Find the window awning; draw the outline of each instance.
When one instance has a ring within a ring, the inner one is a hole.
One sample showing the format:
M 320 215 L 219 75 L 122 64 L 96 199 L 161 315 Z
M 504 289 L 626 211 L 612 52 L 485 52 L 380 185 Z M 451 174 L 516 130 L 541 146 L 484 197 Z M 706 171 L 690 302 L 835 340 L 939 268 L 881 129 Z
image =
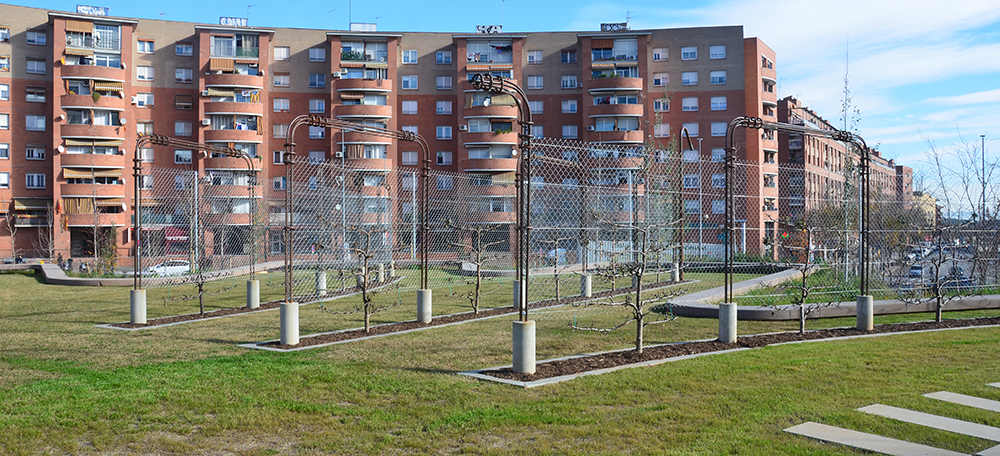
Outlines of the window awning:
M 94 51 L 87 49 L 66 49 L 64 53 L 68 56 L 90 56 L 94 55 Z
M 151 197 L 142 197 L 141 199 L 142 207 L 146 207 L 157 206 L 161 205 L 161 203 L 155 199 Z M 135 206 L 135 200 L 134 196 L 131 200 L 131 204 L 134 209 Z
M 123 91 L 123 82 L 99 81 L 94 80 L 93 83 L 93 89 L 96 91 Z
M 497 185 L 514 184 L 515 180 L 516 174 L 515 172 L 506 172 L 493 175 L 492 180 L 492 184 Z
M 66 22 L 65 30 L 69 32 L 93 33 L 94 27 L 93 23 L 89 21 L 75 20 L 71 19 L 67 19 Z
M 83 170 L 68 168 L 63 168 L 63 177 L 66 179 L 89 179 L 93 177 L 92 170 L 89 169 Z
M 14 198 L 14 210 L 28 210 L 47 209 L 50 203 L 48 199 Z
M 211 37 L 228 38 L 232 38 L 235 36 L 232 34 L 225 34 L 214 33 L 210 34 Z
M 491 64 L 490 67 L 491 70 L 513 70 L 513 65 L 511 64 Z
M 467 65 L 466 67 L 467 71 L 473 72 L 488 71 L 489 71 L 490 67 L 489 65 L 477 64 L 473 64 L 475 65 Z
M 213 88 L 208 88 L 207 90 L 208 96 L 213 97 L 234 97 L 234 89 L 224 90 Z
M 615 68 L 615 64 L 613 63 L 593 63 L 591 66 L 592 69 L 613 69 Z
M 614 47 L 614 39 L 591 39 L 591 49 L 610 49 Z
M 193 96 L 186 94 L 175 94 L 175 104 L 182 105 L 193 105 Z
M 181 241 L 188 240 L 187 231 L 183 229 L 169 226 L 164 229 L 165 233 L 165 237 L 167 241 Z
M 222 58 L 210 58 L 210 71 L 234 71 L 235 67 L 235 60 Z
M 384 62 L 366 62 L 365 65 L 366 68 L 375 68 L 379 69 L 388 68 L 388 64 Z
M 619 61 L 615 63 L 615 66 L 620 68 L 627 67 L 636 67 L 638 66 L 638 62 L 634 61 Z
M 340 97 L 343 99 L 355 100 L 362 99 L 364 98 L 364 94 L 358 93 L 340 93 Z
M 237 64 L 258 64 L 259 62 L 258 60 L 238 59 L 237 59 L 233 61 Z
M 107 207 L 122 206 L 122 198 L 107 198 L 105 199 L 98 199 L 95 201 L 95 205 L 101 207 Z
M 94 177 L 116 177 L 120 178 L 122 175 L 122 169 L 96 169 L 93 171 Z M 118 202 L 121 203 L 121 201 Z
M 123 139 L 107 140 L 91 140 L 69 139 L 65 139 L 65 145 L 70 146 L 89 146 L 110 147 L 119 146 L 123 143 Z
M 343 68 L 363 68 L 365 65 L 365 63 L 360 61 L 341 61 L 340 66 Z

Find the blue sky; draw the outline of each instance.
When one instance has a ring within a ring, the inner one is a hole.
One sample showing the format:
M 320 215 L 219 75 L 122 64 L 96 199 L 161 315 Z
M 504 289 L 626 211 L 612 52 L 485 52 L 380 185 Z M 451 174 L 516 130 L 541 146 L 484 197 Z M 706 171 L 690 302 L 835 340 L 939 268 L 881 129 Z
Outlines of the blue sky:
M 833 123 L 839 126 L 847 50 L 851 90 L 860 113 L 859 133 L 871 144 L 878 144 L 884 156 L 918 169 L 926 162 L 927 138 L 942 152 L 961 147 L 963 137 L 979 151 L 980 135 L 985 134 L 989 162 L 1000 156 L 1000 3 L 995 0 L 962 0 L 947 2 L 924 0 L 893 1 L 869 0 L 814 1 L 810 0 L 714 0 L 694 2 L 665 1 L 521 0 L 438 1 L 432 2 L 387 0 L 374 1 L 344 0 L 275 2 L 266 0 L 142 2 L 111 0 L 88 4 L 111 7 L 111 15 L 216 24 L 220 16 L 249 17 L 251 26 L 346 29 L 350 18 L 355 22 L 376 22 L 380 31 L 474 32 L 476 25 L 503 23 L 505 32 L 596 30 L 601 22 L 628 21 L 633 29 L 727 25 L 744 25 L 746 37 L 757 36 L 777 52 L 780 97 L 792 95 Z M 75 11 L 76 1 L 38 0 L 14 3 L 56 10 Z

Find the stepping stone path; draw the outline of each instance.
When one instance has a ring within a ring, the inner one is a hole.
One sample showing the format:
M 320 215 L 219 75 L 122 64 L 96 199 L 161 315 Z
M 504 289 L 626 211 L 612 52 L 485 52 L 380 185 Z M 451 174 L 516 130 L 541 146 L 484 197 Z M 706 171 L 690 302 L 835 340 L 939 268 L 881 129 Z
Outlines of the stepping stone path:
M 923 445 L 813 422 L 807 422 L 787 429 L 783 431 L 827 442 L 840 444 L 859 449 L 896 456 L 953 456 L 965 454 Z M 1000 442 L 1000 428 L 879 404 L 875 404 L 857 409 L 857 411 L 910 423 L 998 442 Z M 923 395 L 929 398 L 1000 413 L 1000 401 L 942 391 Z M 975 454 L 979 456 L 1000 456 L 1000 444 Z M 992 383 L 988 385 L 1000 388 L 1000 383 Z

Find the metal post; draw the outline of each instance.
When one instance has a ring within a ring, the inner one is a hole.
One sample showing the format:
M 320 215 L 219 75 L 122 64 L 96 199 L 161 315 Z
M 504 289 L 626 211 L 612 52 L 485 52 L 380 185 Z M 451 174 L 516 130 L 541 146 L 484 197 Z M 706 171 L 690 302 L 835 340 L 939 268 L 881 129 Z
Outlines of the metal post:
M 703 231 L 704 219 L 701 212 L 704 208 L 703 201 L 703 185 L 702 154 L 702 142 L 703 138 L 699 137 L 698 139 L 698 159 L 699 181 L 699 213 L 698 217 L 699 225 L 699 261 L 704 257 L 703 248 Z

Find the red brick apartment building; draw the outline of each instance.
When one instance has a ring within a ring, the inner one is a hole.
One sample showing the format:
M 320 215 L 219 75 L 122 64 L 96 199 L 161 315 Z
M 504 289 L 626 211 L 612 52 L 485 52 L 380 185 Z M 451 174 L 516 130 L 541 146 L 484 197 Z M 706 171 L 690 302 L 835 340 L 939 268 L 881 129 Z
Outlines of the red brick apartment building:
M 516 80 L 529 95 L 537 135 L 640 147 L 650 137 L 665 141 L 687 127 L 705 158 L 722 156 L 727 125 L 734 116 L 747 115 L 778 121 L 775 55 L 759 38 L 745 38 L 741 26 L 599 32 L 479 33 L 406 33 L 242 27 L 98 16 L 0 4 L 0 213 L 13 229 L 0 229 L 0 257 L 9 256 L 13 246 L 26 256 L 39 256 L 39 238 L 52 238 L 52 251 L 66 258 L 87 256 L 95 227 L 114 237 L 120 258 L 127 258 L 133 248 L 131 167 L 138 134 L 157 133 L 198 142 L 230 144 L 260 158 L 260 189 L 280 188 L 284 171 L 281 156 L 291 120 L 299 114 L 315 113 L 386 128 L 417 131 L 429 141 L 435 169 L 486 175 L 509 173 L 515 166 L 516 127 L 517 108 L 509 105 L 484 105 L 485 94 L 474 90 L 468 80 L 472 74 L 487 72 Z M 314 129 L 297 131 L 297 152 L 316 160 L 339 157 L 369 170 L 418 165 L 415 146 L 357 132 Z M 201 171 L 224 170 L 237 174 L 232 183 L 246 191 L 245 165 L 230 158 L 160 148 L 138 151 L 146 165 Z M 779 143 L 775 135 L 750 130 L 738 133 L 740 157 L 777 170 Z M 718 208 L 717 200 L 685 197 L 685 210 L 695 223 Z M 758 230 L 775 217 L 764 210 L 748 213 L 743 226 Z M 779 189 L 759 178 L 747 193 L 777 199 Z M 234 209 L 230 225 L 237 231 L 249 218 Z M 152 177 L 143 177 L 142 186 L 152 186 Z M 230 207 L 244 204 L 236 194 Z

